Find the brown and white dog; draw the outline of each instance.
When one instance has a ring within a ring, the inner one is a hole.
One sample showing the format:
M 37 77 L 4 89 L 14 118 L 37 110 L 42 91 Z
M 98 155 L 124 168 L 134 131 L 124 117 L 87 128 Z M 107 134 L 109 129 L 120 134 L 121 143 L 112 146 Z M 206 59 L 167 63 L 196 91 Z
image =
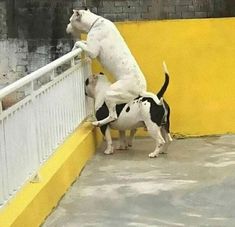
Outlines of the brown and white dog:
M 101 131 L 105 137 L 107 144 L 106 150 L 103 152 L 106 154 L 112 154 L 114 150 L 112 143 L 112 140 L 110 132 L 110 128 L 112 129 L 119 130 L 120 134 L 120 145 L 119 149 L 125 149 L 129 146 L 132 146 L 132 141 L 137 128 L 141 127 L 145 127 L 150 135 L 156 142 L 156 146 L 154 151 L 149 154 L 149 157 L 157 157 L 163 150 L 163 146 L 166 142 L 168 144 L 172 139 L 170 135 L 170 110 L 169 106 L 166 101 L 162 98 L 168 86 L 169 82 L 169 77 L 167 69 L 165 64 L 163 63 L 165 72 L 165 81 L 162 87 L 156 96 L 163 102 L 159 106 L 150 96 L 140 96 L 127 103 L 116 105 L 117 119 L 107 124 L 100 126 Z M 111 85 L 106 76 L 102 73 L 98 74 L 99 75 L 91 76 L 86 79 L 85 86 L 86 95 L 95 99 L 95 113 L 97 120 L 101 120 L 107 117 L 109 113 L 105 100 L 106 91 L 108 90 Z M 130 137 L 128 141 L 125 140 L 125 130 L 131 130 Z

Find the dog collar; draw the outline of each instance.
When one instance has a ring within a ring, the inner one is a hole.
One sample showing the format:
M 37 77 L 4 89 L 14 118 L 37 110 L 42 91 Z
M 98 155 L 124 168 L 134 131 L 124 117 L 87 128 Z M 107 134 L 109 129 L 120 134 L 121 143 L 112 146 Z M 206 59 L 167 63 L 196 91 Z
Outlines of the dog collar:
M 92 24 L 90 28 L 89 29 L 88 34 L 92 28 L 100 18 L 99 16 Z

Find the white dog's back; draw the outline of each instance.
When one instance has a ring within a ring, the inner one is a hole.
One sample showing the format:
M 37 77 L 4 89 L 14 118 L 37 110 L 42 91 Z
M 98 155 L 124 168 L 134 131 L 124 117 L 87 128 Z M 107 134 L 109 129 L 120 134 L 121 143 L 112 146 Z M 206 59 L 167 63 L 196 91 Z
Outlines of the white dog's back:
M 93 36 L 94 35 L 100 37 L 99 42 L 100 47 L 100 52 L 98 57 L 102 65 L 110 72 L 115 76 L 117 80 L 122 79 L 126 79 L 132 77 L 139 77 L 142 83 L 146 83 L 145 82 L 144 76 L 132 54 L 123 38 L 118 30 L 114 24 L 110 21 L 102 17 L 93 28 L 88 35 Z

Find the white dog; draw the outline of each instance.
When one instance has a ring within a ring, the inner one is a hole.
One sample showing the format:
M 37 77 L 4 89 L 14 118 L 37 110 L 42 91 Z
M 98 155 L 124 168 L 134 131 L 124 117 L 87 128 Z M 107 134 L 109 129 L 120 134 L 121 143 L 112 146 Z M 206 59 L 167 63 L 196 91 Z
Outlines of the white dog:
M 156 96 L 164 103 L 160 105 L 155 103 L 154 99 L 147 96 L 140 96 L 127 103 L 120 104 L 116 106 L 116 110 L 118 117 L 116 121 L 100 126 L 101 131 L 105 137 L 107 143 L 107 147 L 104 153 L 109 154 L 113 153 L 112 139 L 110 132 L 110 128 L 119 130 L 120 134 L 120 149 L 125 149 L 132 144 L 133 137 L 138 127 L 146 127 L 150 135 L 156 142 L 156 147 L 154 151 L 148 155 L 151 157 L 157 157 L 162 150 L 162 148 L 166 141 L 168 144 L 172 139 L 169 132 L 170 122 L 169 123 L 170 113 L 170 109 L 168 105 L 162 98 L 163 95 L 167 88 L 169 81 L 169 77 L 167 71 L 165 64 L 165 82 L 161 89 Z M 103 73 L 98 74 L 100 75 L 91 76 L 86 80 L 85 87 L 86 95 L 95 99 L 95 110 L 96 118 L 99 120 L 105 119 L 109 115 L 109 111 L 105 102 L 106 90 L 109 90 L 111 84 Z M 125 130 L 131 130 L 129 141 L 128 141 L 126 145 L 125 136 Z
M 115 108 L 116 104 L 126 103 L 139 96 L 151 97 L 157 104 L 160 104 L 160 100 L 153 94 L 146 92 L 146 82 L 143 74 L 131 52 L 114 24 L 110 21 L 87 10 L 73 10 L 73 14 L 70 19 L 70 23 L 67 26 L 66 33 L 72 33 L 75 37 L 82 32 L 88 33 L 86 41 L 77 41 L 75 44 L 75 48 L 79 47 L 87 53 L 91 59 L 98 57 L 99 62 L 116 78 L 116 82 L 109 86 L 105 96 L 105 102 L 109 110 L 109 114 L 105 119 L 98 121 L 92 123 L 96 126 L 104 125 L 118 118 Z

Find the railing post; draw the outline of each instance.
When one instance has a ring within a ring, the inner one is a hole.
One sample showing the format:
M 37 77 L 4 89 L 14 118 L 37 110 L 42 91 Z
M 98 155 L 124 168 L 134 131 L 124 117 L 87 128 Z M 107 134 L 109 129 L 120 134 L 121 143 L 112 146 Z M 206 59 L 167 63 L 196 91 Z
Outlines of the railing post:
M 54 68 L 50 76 L 50 80 L 54 80 L 55 76 L 55 70 Z
M 8 168 L 7 168 L 6 149 L 5 130 L 4 125 L 4 121 L 3 116 L 1 116 L 3 111 L 2 100 L 0 100 L 0 181 L 1 179 L 0 186 L 0 208 L 4 205 L 7 200 L 9 196 L 8 189 L 9 187 L 7 174 Z
M 0 100 L 0 116 L 3 110 L 2 104 L 2 100 Z
M 30 84 L 30 95 L 32 104 L 31 115 L 31 119 L 30 119 L 32 127 L 32 149 L 35 149 L 37 157 L 36 156 L 36 161 L 39 166 L 40 163 L 40 159 L 39 148 L 37 144 L 37 128 L 38 126 L 37 121 L 37 117 L 35 107 L 35 102 L 36 98 L 35 95 L 34 80 L 32 80 Z M 35 177 L 37 174 L 37 173 L 33 176 Z M 34 151 L 33 154 L 35 154 Z M 35 170 L 36 172 L 36 169 Z
M 72 68 L 75 64 L 75 59 L 73 57 L 71 60 L 71 66 Z

